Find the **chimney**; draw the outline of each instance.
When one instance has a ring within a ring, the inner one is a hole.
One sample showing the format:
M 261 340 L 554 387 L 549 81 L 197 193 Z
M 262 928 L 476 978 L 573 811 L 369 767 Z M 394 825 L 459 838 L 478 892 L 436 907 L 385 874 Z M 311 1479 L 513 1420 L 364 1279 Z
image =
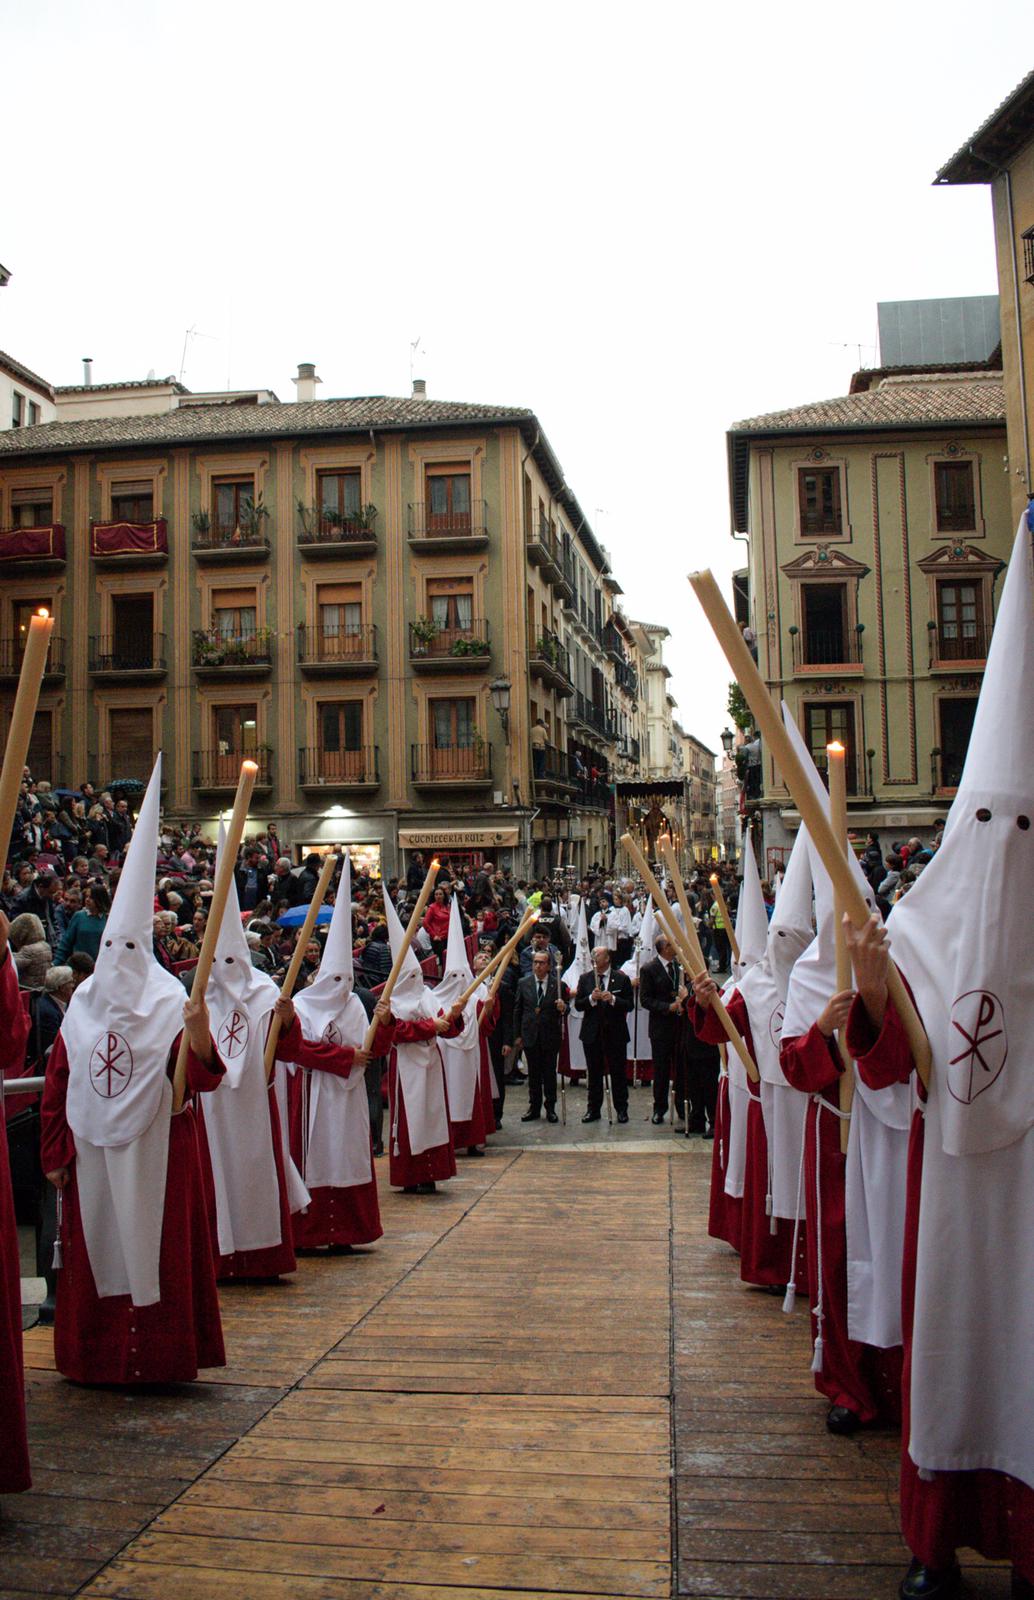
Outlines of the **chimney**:
M 412 398 L 419 400 L 427 400 L 427 388 L 425 380 L 413 378 L 413 389 Z
M 92 386 L 92 357 L 83 357 L 84 384 L 87 388 Z
M 317 377 L 314 363 L 299 363 L 297 375 L 294 381 L 296 388 L 296 399 L 298 403 L 314 401 L 316 397 L 316 387 L 322 380 Z

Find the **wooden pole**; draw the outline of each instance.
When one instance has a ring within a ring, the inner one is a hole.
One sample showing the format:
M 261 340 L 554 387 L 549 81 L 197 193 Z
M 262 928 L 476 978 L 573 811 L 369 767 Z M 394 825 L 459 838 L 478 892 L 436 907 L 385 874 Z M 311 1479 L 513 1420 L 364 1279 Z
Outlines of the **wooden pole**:
M 258 771 L 257 762 L 246 760 L 242 763 L 231 817 L 218 863 L 203 941 L 191 989 L 191 999 L 203 999 L 214 959 L 216 946 L 238 852 Z M 185 1029 L 181 1035 L 173 1081 L 173 1113 L 178 1112 L 182 1107 L 186 1089 L 186 1064 L 190 1045 Z
M 871 913 L 833 834 L 823 803 L 818 798 L 785 730 L 778 708 L 770 695 L 710 570 L 689 574 L 689 581 L 725 654 L 735 678 L 748 703 L 768 751 L 780 771 L 825 868 L 856 930 L 863 928 Z M 932 1052 L 926 1034 L 900 973 L 891 961 L 888 974 L 888 988 L 907 1035 L 920 1081 L 928 1087 Z
M 280 990 L 280 998 L 291 998 L 304 958 L 305 950 L 316 926 L 316 921 L 339 859 L 332 850 L 325 858 L 318 882 L 311 901 Z M 264 1053 L 264 1064 L 267 1081 L 271 1078 L 274 1069 L 277 1045 L 281 1029 L 281 1019 L 274 1014 L 269 1026 Z
M 827 745 L 827 757 L 830 803 L 830 819 L 835 834 L 845 854 L 848 850 L 845 749 L 837 740 Z M 854 1090 L 854 1064 L 847 1049 L 843 1031 L 838 1029 L 837 1042 L 843 1068 L 839 1078 L 840 1136 L 841 1152 L 846 1155 L 849 1136 L 849 1122 Z M 852 987 L 852 969 L 843 926 L 844 907 L 840 891 L 834 890 L 835 980 L 837 993 Z
M 709 880 L 719 907 L 729 942 L 733 960 L 738 964 L 742 961 L 733 922 L 730 917 L 728 907 L 717 874 L 711 874 Z
M 463 1008 L 477 989 L 491 973 L 497 973 L 489 995 L 489 1002 L 493 999 L 504 972 L 505 968 L 522 937 L 539 917 L 537 909 L 527 912 L 516 932 L 474 979 L 454 1004 Z
M 621 841 L 629 852 L 654 902 L 666 932 L 675 949 L 680 952 L 685 969 L 691 976 L 707 975 L 708 969 L 703 957 L 687 905 L 683 912 L 689 924 L 688 932 L 682 928 L 673 913 L 649 865 L 631 836 L 626 834 Z M 759 1082 L 759 1074 L 742 1038 L 719 998 L 712 1002 L 713 1009 L 752 1082 Z M 685 899 L 681 875 L 675 870 L 676 893 L 682 892 L 680 907 Z
M 392 993 L 413 939 L 421 923 L 427 903 L 435 886 L 440 863 L 436 857 L 431 862 L 405 932 L 398 954 L 394 960 L 379 1000 L 389 1004 Z M 364 1050 L 371 1053 L 379 1027 L 376 1019 L 371 1019 L 364 1043 Z
M 54 620 L 42 607 L 30 620 L 0 775 L 0 842 L 6 859 L 11 839 L 39 696 Z

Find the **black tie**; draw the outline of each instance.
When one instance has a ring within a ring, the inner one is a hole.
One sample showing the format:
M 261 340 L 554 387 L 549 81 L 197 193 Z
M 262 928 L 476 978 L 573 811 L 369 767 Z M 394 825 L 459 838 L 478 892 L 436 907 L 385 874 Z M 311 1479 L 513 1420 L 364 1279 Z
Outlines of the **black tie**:
M 673 991 L 677 993 L 679 986 L 679 975 L 677 962 L 673 961 L 670 970 L 670 974 L 672 983 Z
M 539 980 L 538 987 L 538 1005 L 540 1009 L 544 999 L 544 988 L 543 983 Z

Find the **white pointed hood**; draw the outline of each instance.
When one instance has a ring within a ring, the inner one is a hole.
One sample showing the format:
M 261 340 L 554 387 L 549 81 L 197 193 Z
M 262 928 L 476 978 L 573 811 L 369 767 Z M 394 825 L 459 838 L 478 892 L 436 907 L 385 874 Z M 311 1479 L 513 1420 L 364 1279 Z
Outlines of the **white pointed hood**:
M 580 901 L 575 942 L 575 954 L 572 962 L 562 975 L 562 982 L 572 991 L 576 989 L 579 978 L 591 969 L 592 963 L 584 897 Z
M 468 958 L 458 896 L 454 894 L 451 899 L 449 927 L 443 977 L 433 993 L 442 1010 L 448 1010 L 473 980 L 473 973 Z
M 280 991 L 272 979 L 253 965 L 244 932 L 235 880 L 232 875 L 206 995 L 214 1037 L 227 1071 L 227 1087 L 236 1087 L 247 1059 L 246 1036 L 253 1032 L 264 1041 L 266 1029 L 263 1018 L 273 1009 Z M 215 871 L 226 845 L 225 827 L 220 820 Z
M 150 1126 L 159 1108 L 169 1052 L 181 1026 L 186 993 L 181 983 L 156 960 L 153 953 L 153 922 L 162 760 L 159 754 L 144 798 L 101 941 L 94 972 L 76 990 L 66 1012 L 61 1029 L 69 1060 L 68 1121 L 74 1132 L 97 1146 L 127 1145 Z
M 477 992 L 468 1001 L 464 1009 L 462 1030 L 454 1039 L 441 1039 L 440 1046 L 447 1082 L 450 1122 L 466 1123 L 472 1116 L 480 1063 L 480 1043 L 477 1010 Z M 452 897 L 444 976 L 431 995 L 437 1009 L 445 1015 L 473 980 L 465 945 L 458 896 Z
M 642 965 L 656 956 L 655 940 L 662 927 L 657 920 L 652 897 L 647 897 L 646 907 L 643 914 L 638 936 L 638 948 L 621 969 L 630 979 L 637 979 Z M 589 953 L 589 965 L 591 965 L 591 953 Z
M 342 1021 L 346 1013 L 365 1018 L 365 1011 L 354 992 L 352 924 L 351 873 L 350 858 L 345 854 L 336 898 L 319 969 L 314 981 L 295 996 L 295 1008 L 301 1018 L 305 1037 L 314 1040 L 328 1038 L 330 1042 L 355 1042 L 342 1031 Z
M 944 1152 L 952 1156 L 985 1153 L 1012 1144 L 1034 1125 L 1034 1083 L 1030 1041 L 1034 1031 L 1034 965 L 1029 958 L 1031 905 L 1034 901 L 1034 587 L 1030 532 L 1020 523 L 1004 585 L 963 773 L 938 852 L 887 919 L 894 957 L 911 986 L 932 1046 L 931 1100 L 936 1100 Z
M 424 976 L 411 944 L 392 993 L 391 1006 L 393 1015 L 404 1020 L 411 1020 L 418 1016 L 430 1014 L 423 1004 L 424 988 Z M 394 962 L 402 945 L 405 933 L 395 907 L 384 886 L 382 890 L 391 954 Z
M 815 903 L 816 935 L 809 948 L 796 964 L 787 998 L 783 1032 L 788 1039 L 803 1035 L 813 1025 L 836 990 L 836 960 L 833 891 L 832 882 L 815 847 L 809 839 L 809 851 Z M 786 730 L 815 793 L 829 816 L 829 794 L 808 748 L 792 715 L 784 702 L 782 708 Z M 857 884 L 870 910 L 876 909 L 873 892 L 852 849 L 848 853 L 848 863 Z M 778 913 L 786 888 L 785 880 L 773 919 Z
M 741 954 L 740 962 L 735 964 L 734 977 L 743 977 L 766 953 L 769 925 L 756 858 L 753 848 L 751 831 L 748 827 L 744 840 L 742 859 L 742 879 L 735 921 L 736 940 Z
M 779 1052 L 789 985 L 796 966 L 813 940 L 811 852 L 807 830 L 802 826 L 792 848 L 781 891 L 768 927 L 765 955 L 739 980 L 738 987 L 747 1007 L 760 1075 L 764 1081 L 779 1087 L 786 1087 L 779 1063 Z

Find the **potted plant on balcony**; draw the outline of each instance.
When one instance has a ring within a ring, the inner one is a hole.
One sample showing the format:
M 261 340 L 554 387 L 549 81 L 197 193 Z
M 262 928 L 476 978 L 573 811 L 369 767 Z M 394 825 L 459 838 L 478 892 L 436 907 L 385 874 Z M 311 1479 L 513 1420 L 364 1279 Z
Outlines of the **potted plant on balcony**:
M 202 540 L 208 536 L 211 530 L 211 521 L 210 514 L 203 509 L 192 514 L 191 521 L 192 527 L 196 535 Z
M 237 530 L 247 543 L 258 543 L 263 533 L 263 523 L 269 518 L 269 512 L 263 503 L 263 497 L 261 493 L 257 498 L 245 497 L 241 503 L 239 525 Z
M 195 629 L 193 633 L 193 662 L 196 667 L 223 665 L 225 658 L 225 640 L 215 630 Z
M 313 504 L 308 506 L 299 498 L 296 504 L 302 540 L 310 541 L 317 537 L 322 514 L 319 508 Z
M 539 638 L 537 644 L 537 653 L 553 667 L 557 666 L 559 658 L 559 645 L 556 639 L 547 634 L 543 634 Z
M 459 658 L 466 657 L 482 657 L 490 654 L 490 648 L 487 640 L 476 635 L 471 635 L 454 640 L 449 651 L 451 656 Z
M 426 655 L 431 644 L 440 632 L 439 625 L 431 618 L 421 615 L 411 623 L 412 651 L 414 655 Z

